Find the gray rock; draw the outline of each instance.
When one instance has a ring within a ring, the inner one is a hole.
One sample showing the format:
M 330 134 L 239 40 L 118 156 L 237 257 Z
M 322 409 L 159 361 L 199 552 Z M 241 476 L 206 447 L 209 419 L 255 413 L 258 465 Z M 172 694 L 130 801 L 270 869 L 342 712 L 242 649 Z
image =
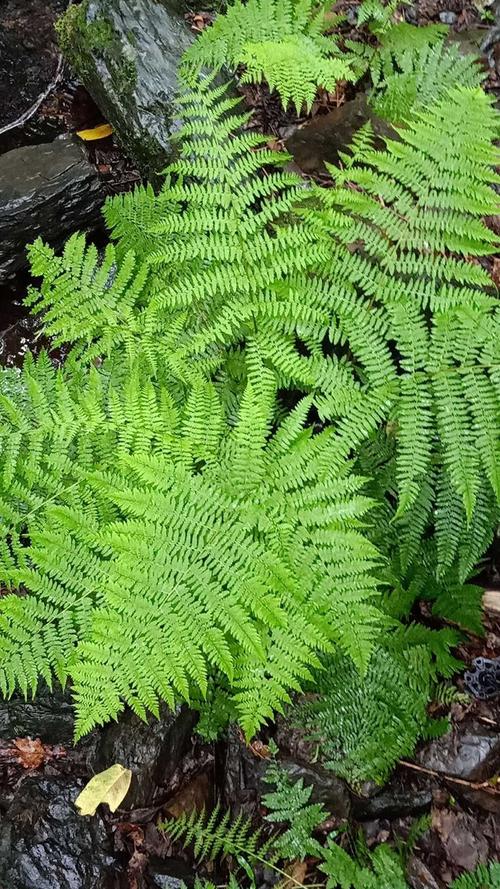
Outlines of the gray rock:
M 156 788 L 166 786 L 177 767 L 181 758 L 185 752 L 197 718 L 196 713 L 183 706 L 174 714 L 164 706 L 159 720 L 152 718 L 147 723 L 140 720 L 135 714 L 128 712 L 116 723 L 111 723 L 105 727 L 97 743 L 96 749 L 89 756 L 88 765 L 93 772 L 100 772 L 117 762 L 132 770 L 133 776 L 130 789 L 122 805 L 126 809 L 141 808 L 152 804 Z
M 311 787 L 312 791 L 309 802 L 322 804 L 329 814 L 339 820 L 348 819 L 351 809 L 351 798 L 346 783 L 331 772 L 321 766 L 288 759 L 283 759 L 280 763 L 294 783 L 302 778 L 304 786 Z
M 22 696 L 16 694 L 9 700 L 0 700 L 0 738 L 8 740 L 18 737 L 39 737 L 44 744 L 61 744 L 66 745 L 72 742 L 74 730 L 74 714 L 70 696 L 59 690 L 52 692 L 47 688 L 41 687 L 35 699 L 26 701 Z
M 354 100 L 347 102 L 338 108 L 323 116 L 318 115 L 309 123 L 295 132 L 286 142 L 286 148 L 293 157 L 296 164 L 305 173 L 325 172 L 324 162 L 336 163 L 340 152 L 348 148 L 356 131 L 370 119 L 375 133 L 379 137 L 395 136 L 394 131 L 386 122 L 374 115 L 368 105 L 366 94 L 360 92 Z
M 384 818 L 400 817 L 417 814 L 430 808 L 432 801 L 432 791 L 430 787 L 415 787 L 401 782 L 396 778 L 375 794 L 365 797 L 353 797 L 353 817 L 358 820 L 368 820 Z
M 159 889 L 183 889 L 183 887 L 192 887 L 195 881 L 195 875 L 191 868 L 184 862 L 180 859 L 170 858 L 163 860 L 153 857 L 149 859 L 147 872 L 153 886 Z
M 105 889 L 113 862 L 103 822 L 98 815 L 88 818 L 80 817 L 74 805 L 74 800 L 82 788 L 81 784 L 69 784 L 67 779 L 36 777 L 27 777 L 20 785 L 10 806 L 0 820 L 0 885 L 5 889 L 86 889 Z
M 419 859 L 412 855 L 408 861 L 407 870 L 407 877 L 411 889 L 440 889 L 439 885 L 436 881 L 431 873 L 424 863 Z
M 456 13 L 452 11 L 446 10 L 439 13 L 440 22 L 446 25 L 452 26 L 456 22 L 458 17 Z
M 95 170 L 87 160 L 81 148 L 70 139 L 64 138 L 51 143 L 14 149 L 0 156 L 0 281 L 27 265 L 26 245 L 30 243 L 39 235 L 58 246 L 72 231 L 93 226 L 99 217 L 99 212 L 105 196 Z
M 180 13 L 181 4 L 175 0 L 83 0 L 82 4 L 71 6 L 58 28 L 63 51 L 108 121 L 112 124 L 123 147 L 147 176 L 161 170 L 169 156 L 172 127 L 172 101 L 177 88 L 177 68 L 181 55 L 194 38 Z
M 494 775 L 500 763 L 500 734 L 486 729 L 479 723 L 472 721 L 458 724 L 453 730 L 424 746 L 417 756 L 417 761 L 425 767 L 450 776 L 478 782 L 486 780 Z

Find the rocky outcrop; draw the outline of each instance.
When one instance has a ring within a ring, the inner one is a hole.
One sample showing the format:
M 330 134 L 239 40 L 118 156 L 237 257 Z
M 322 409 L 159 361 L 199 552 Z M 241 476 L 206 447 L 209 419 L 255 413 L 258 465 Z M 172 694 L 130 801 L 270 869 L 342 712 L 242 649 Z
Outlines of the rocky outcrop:
M 154 0 L 83 0 L 82 4 L 71 6 L 59 25 L 60 40 L 63 51 L 87 89 L 115 131 L 119 141 L 144 174 L 150 177 L 161 170 L 170 153 L 170 138 L 172 130 L 172 103 L 177 87 L 177 70 L 180 57 L 192 40 L 192 35 L 180 12 L 180 5 L 173 0 L 158 2 Z
M 105 195 L 94 167 L 88 161 L 81 147 L 68 138 L 62 138 L 48 144 L 36 145 L 14 149 L 0 156 L 0 282 L 27 265 L 26 246 L 40 235 L 58 247 L 74 230 L 92 228 L 98 219 Z

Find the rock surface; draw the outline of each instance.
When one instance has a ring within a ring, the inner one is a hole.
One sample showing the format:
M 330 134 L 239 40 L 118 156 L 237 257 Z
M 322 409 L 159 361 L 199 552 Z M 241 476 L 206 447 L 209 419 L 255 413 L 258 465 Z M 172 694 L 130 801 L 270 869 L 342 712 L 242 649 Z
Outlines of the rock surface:
M 0 886 L 4 889 L 105 889 L 113 859 L 110 854 L 104 827 L 101 817 L 83 818 L 75 810 L 74 801 L 83 785 L 68 783 L 67 779 L 34 777 L 24 779 L 7 811 L 0 817 Z
M 62 138 L 51 143 L 14 149 L 0 156 L 0 281 L 27 265 L 26 246 L 40 234 L 52 243 L 58 245 L 75 230 L 92 227 L 96 223 L 104 196 L 97 173 L 87 160 L 81 148 L 70 139 Z
M 182 53 L 194 39 L 181 14 L 181 4 L 173 0 L 84 0 L 80 6 L 71 6 L 60 27 L 61 46 L 66 56 L 103 113 L 114 128 L 124 148 L 147 176 L 160 171 L 169 155 L 172 126 L 172 101 L 177 88 L 177 68 Z
M 294 783 L 302 778 L 304 786 L 313 788 L 309 802 L 322 804 L 329 814 L 339 820 L 348 819 L 351 808 L 351 798 L 345 782 L 329 771 L 320 766 L 287 759 L 282 759 L 281 765 Z
M 426 787 L 416 787 L 403 782 L 394 777 L 389 783 L 372 795 L 365 797 L 353 797 L 353 816 L 358 820 L 368 820 L 398 816 L 416 815 L 430 808 L 432 801 L 432 789 L 430 785 Z
M 267 761 L 258 757 L 243 743 L 236 732 L 231 731 L 226 755 L 225 772 L 224 803 L 236 815 L 242 812 L 251 818 L 259 808 L 262 795 L 268 792 L 270 788 L 265 779 Z M 315 803 L 322 803 L 327 810 L 335 819 L 342 820 L 349 817 L 351 806 L 351 798 L 345 782 L 324 768 L 289 757 L 282 757 L 279 764 L 286 770 L 293 782 L 303 779 L 304 786 L 312 786 L 310 802 Z
M 479 723 L 472 721 L 457 724 L 455 728 L 443 736 L 434 740 L 423 748 L 418 755 L 417 761 L 426 768 L 457 778 L 478 782 L 484 781 L 493 776 L 500 764 L 500 734 L 487 729 Z
M 294 133 L 286 142 L 286 148 L 302 172 L 309 174 L 326 172 L 325 162 L 334 163 L 338 160 L 339 152 L 347 149 L 358 129 L 370 120 L 377 136 L 394 136 L 394 132 L 389 125 L 372 113 L 368 105 L 366 94 L 359 92 L 355 99 L 322 116 L 318 115 L 309 123 Z
M 120 720 L 105 727 L 98 741 L 96 749 L 90 755 L 89 765 L 92 771 L 97 772 L 107 769 L 116 762 L 132 770 L 133 776 L 130 789 L 122 805 L 126 809 L 139 808 L 153 804 L 153 795 L 156 788 L 165 786 L 177 767 L 186 749 L 196 721 L 196 714 L 183 706 L 174 714 L 164 706 L 160 720 L 152 719 L 147 723 L 141 721 L 135 714 L 127 712 Z
M 51 692 L 46 688 L 40 688 L 35 699 L 26 701 L 21 696 L 16 694 L 10 700 L 0 699 L 0 738 L 8 740 L 18 737 L 39 737 L 44 744 L 71 744 L 74 730 L 74 714 L 70 696 L 60 691 Z

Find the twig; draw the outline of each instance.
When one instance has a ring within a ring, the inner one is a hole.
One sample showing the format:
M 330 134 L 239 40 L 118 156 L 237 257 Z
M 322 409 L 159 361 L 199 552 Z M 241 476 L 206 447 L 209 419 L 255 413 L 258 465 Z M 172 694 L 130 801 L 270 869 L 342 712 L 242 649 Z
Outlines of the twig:
M 445 780 L 475 790 L 483 790 L 491 795 L 500 796 L 500 791 L 491 786 L 487 781 L 479 783 L 464 779 L 457 778 L 420 765 L 399 759 L 398 763 L 407 768 Z

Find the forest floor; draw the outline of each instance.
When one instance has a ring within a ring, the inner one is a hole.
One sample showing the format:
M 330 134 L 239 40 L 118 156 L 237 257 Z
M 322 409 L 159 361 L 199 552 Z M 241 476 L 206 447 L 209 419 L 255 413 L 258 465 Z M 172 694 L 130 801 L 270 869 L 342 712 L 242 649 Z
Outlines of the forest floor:
M 81 889 L 103 885 L 82 860 L 99 854 L 97 868 L 109 869 L 108 889 L 138 889 L 177 885 L 180 878 L 192 883 L 194 864 L 188 855 L 159 836 L 155 826 L 160 813 L 178 814 L 195 805 L 208 807 L 216 800 L 256 817 L 262 814 L 262 765 L 270 736 L 278 738 L 282 753 L 296 764 L 296 774 L 312 782 L 318 795 L 326 779 L 301 736 L 281 720 L 262 736 L 260 745 L 246 746 L 235 731 L 219 742 L 203 743 L 186 723 L 183 728 L 185 738 L 174 759 L 165 762 L 165 744 L 152 729 L 148 734 L 132 719 L 110 743 L 117 761 L 140 755 L 144 787 L 127 810 L 103 817 L 99 842 L 80 831 L 77 818 L 66 807 L 65 787 L 73 788 L 88 778 L 109 739 L 97 733 L 75 749 L 71 744 L 71 717 L 66 697 L 49 695 L 38 707 L 16 700 L 0 704 L 0 855 L 23 847 L 23 830 L 30 834 L 33 852 L 33 888 Z M 421 744 L 413 759 L 400 762 L 385 787 L 366 786 L 349 795 L 350 819 L 334 814 L 328 828 L 343 826 L 345 846 L 350 848 L 361 830 L 369 847 L 386 840 L 397 843 L 405 839 L 416 816 L 428 815 L 428 824 L 411 853 L 409 872 L 413 889 L 439 889 L 481 861 L 500 858 L 500 703 L 497 697 L 481 701 L 468 694 L 459 675 L 452 704 L 435 702 L 432 715 L 450 715 L 451 729 L 444 738 Z M 82 85 L 61 62 L 52 26 L 64 3 L 60 0 L 6 0 L 0 6 L 0 154 L 104 123 L 104 118 Z M 500 44 L 492 31 L 490 7 L 457 0 L 421 0 L 405 7 L 404 18 L 419 25 L 438 21 L 450 25 L 453 39 L 476 48 L 493 33 L 483 55 L 488 89 L 500 96 Z M 270 135 L 272 146 L 281 148 L 294 133 L 305 131 L 315 118 L 327 117 L 355 97 L 352 87 L 342 86 L 333 94 L 321 94 L 307 117 L 299 118 L 292 112 L 283 112 L 276 98 L 264 88 L 243 88 L 244 99 L 253 112 L 252 126 Z M 21 303 L 29 280 L 25 270 L 0 284 L 0 359 L 6 365 L 18 365 L 28 348 L 40 348 L 35 327 Z M 111 137 L 87 145 L 88 156 L 107 195 L 131 188 L 140 179 L 138 171 Z M 486 637 L 465 639 L 458 652 L 468 666 L 476 657 L 500 657 L 500 612 L 486 615 Z M 82 876 L 72 877 L 66 861 L 54 854 L 54 844 L 65 843 L 56 822 L 61 819 L 71 841 L 82 861 Z M 486 560 L 481 581 L 500 596 L 500 553 L 497 548 Z M 195 8 L 187 16 L 194 30 L 207 26 L 212 13 Z M 353 23 L 356 3 L 341 0 L 338 6 Z M 44 812 L 37 841 L 33 840 L 40 804 Z M 21 125 L 11 126 L 38 103 L 36 110 Z M 98 243 L 103 233 L 98 227 L 93 235 Z M 35 882 L 42 870 L 48 882 Z M 17 824 L 12 840 L 13 806 Z M 50 870 L 48 847 L 52 849 L 52 877 Z M 431 620 L 422 608 L 420 620 Z M 321 178 L 322 172 L 301 170 Z M 24 887 L 20 882 L 0 889 Z M 500 231 L 498 218 L 490 224 Z

